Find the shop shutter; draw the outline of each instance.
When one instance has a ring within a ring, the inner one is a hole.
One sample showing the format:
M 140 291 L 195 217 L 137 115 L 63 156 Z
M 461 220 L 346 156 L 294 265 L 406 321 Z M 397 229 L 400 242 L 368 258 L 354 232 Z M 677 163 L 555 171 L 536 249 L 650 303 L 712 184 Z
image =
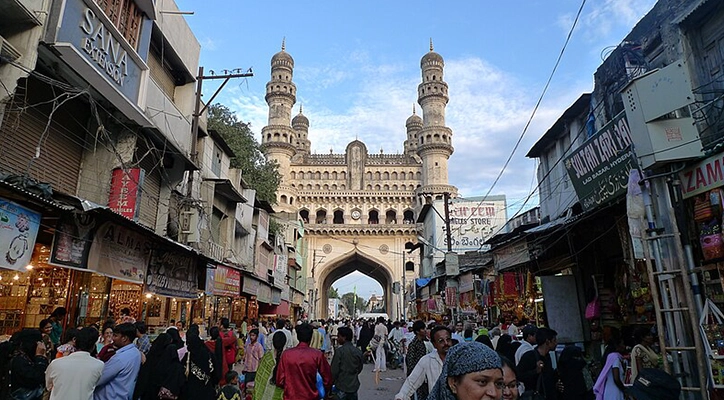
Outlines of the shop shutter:
M 24 94 L 25 88 L 19 85 L 14 100 L 7 103 L 0 131 L 0 170 L 15 174 L 25 174 L 30 161 L 36 154 L 36 147 L 41 143 L 40 157 L 33 161 L 30 170 L 30 176 L 41 182 L 50 183 L 55 190 L 71 194 L 76 194 L 85 139 L 85 128 L 78 122 L 84 120 L 85 115 L 70 111 L 73 107 L 62 107 L 54 113 L 53 120 L 43 136 L 51 109 L 49 106 L 29 107 L 22 112 L 18 110 L 26 104 L 32 105 L 42 100 L 31 99 L 26 102 Z
M 139 217 L 139 223 L 152 229 L 155 230 L 157 218 L 161 184 L 161 170 L 162 166 L 153 152 L 147 152 L 145 145 L 139 144 L 136 155 L 139 157 L 144 157 L 140 160 L 139 165 L 145 172 L 145 176 L 142 188 L 141 201 Z

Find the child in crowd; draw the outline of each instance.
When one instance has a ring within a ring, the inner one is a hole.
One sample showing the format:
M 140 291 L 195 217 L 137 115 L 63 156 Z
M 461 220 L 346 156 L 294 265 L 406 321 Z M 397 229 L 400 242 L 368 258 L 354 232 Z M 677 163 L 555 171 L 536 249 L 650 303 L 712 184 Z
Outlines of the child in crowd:
M 237 372 L 233 370 L 226 373 L 225 378 L 227 384 L 221 388 L 217 400 L 242 400 L 242 393 L 239 387 L 239 376 Z

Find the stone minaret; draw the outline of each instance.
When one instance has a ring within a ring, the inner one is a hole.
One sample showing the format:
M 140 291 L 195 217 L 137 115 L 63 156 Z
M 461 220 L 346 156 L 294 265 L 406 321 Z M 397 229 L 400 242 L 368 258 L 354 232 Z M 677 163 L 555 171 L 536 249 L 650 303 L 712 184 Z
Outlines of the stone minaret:
M 416 109 L 413 103 L 413 113 L 406 121 L 407 139 L 404 143 L 404 151 L 406 155 L 411 156 L 417 154 L 418 140 L 418 134 L 421 129 L 423 125 L 423 120 L 416 113 Z
M 283 41 L 281 51 L 275 54 L 271 60 L 271 79 L 266 86 L 266 94 L 265 98 L 269 108 L 268 125 L 262 128 L 262 145 L 266 152 L 268 158 L 276 161 L 279 165 L 279 172 L 283 178 L 277 193 L 277 211 L 294 211 L 293 200 L 297 192 L 291 187 L 289 183 L 291 158 L 296 153 L 297 137 L 290 123 L 292 108 L 296 101 L 296 87 L 292 80 L 294 60 L 285 50 L 285 41 Z
M 455 187 L 448 184 L 448 160 L 454 150 L 452 144 L 452 130 L 445 125 L 445 109 L 449 100 L 447 83 L 443 80 L 444 60 L 439 54 L 433 51 L 433 45 L 431 39 L 429 52 L 421 58 L 422 82 L 418 87 L 418 102 L 422 108 L 423 120 L 422 127 L 417 134 L 417 154 L 421 157 L 423 165 L 421 192 L 440 194 L 447 192 L 454 196 L 458 191 Z
M 308 138 L 309 121 L 307 117 L 303 114 L 302 110 L 302 106 L 300 104 L 299 114 L 295 116 L 292 120 L 292 126 L 296 135 L 296 154 L 309 154 L 310 152 L 311 143 Z

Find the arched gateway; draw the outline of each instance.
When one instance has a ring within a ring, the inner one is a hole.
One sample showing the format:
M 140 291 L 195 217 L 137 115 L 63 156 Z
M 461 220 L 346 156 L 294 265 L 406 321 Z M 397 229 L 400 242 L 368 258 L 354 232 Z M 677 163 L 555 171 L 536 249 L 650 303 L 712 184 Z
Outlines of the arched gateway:
M 418 271 L 419 256 L 405 254 L 405 243 L 417 241 L 415 214 L 420 208 L 420 196 L 439 196 L 443 193 L 456 194 L 457 188 L 448 184 L 448 160 L 453 151 L 451 129 L 445 125 L 445 110 L 448 100 L 448 84 L 443 80 L 444 60 L 433 48 L 430 41 L 430 51 L 423 56 L 420 63 L 422 80 L 417 89 L 418 104 L 422 110 L 422 117 L 417 115 L 415 107 L 398 136 L 404 137 L 403 152 L 398 154 L 370 153 L 365 144 L 358 140 L 350 141 L 343 154 L 314 154 L 309 137 L 310 120 L 301 112 L 292 118 L 292 110 L 296 101 L 297 89 L 293 80 L 294 60 L 284 47 L 271 58 L 271 80 L 267 83 L 265 99 L 269 107 L 268 123 L 262 130 L 262 143 L 268 158 L 277 162 L 282 179 L 278 189 L 275 210 L 296 215 L 304 224 L 308 277 L 314 278 L 314 289 L 309 297 L 313 318 L 327 317 L 327 289 L 337 279 L 357 270 L 380 282 L 384 290 L 388 314 L 393 318 L 400 318 L 402 298 L 393 295 L 392 288 L 395 283 L 411 282 Z M 413 262 L 412 268 L 404 268 L 408 262 Z

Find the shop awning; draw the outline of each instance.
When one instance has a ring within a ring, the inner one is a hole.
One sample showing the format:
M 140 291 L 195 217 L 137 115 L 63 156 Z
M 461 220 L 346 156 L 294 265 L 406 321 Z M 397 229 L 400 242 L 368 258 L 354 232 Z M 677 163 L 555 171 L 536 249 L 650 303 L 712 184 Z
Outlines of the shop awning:
M 248 201 L 234 186 L 230 179 L 212 178 L 203 178 L 203 181 L 209 181 L 215 183 L 215 192 L 224 197 L 229 201 L 239 203 L 244 203 Z

